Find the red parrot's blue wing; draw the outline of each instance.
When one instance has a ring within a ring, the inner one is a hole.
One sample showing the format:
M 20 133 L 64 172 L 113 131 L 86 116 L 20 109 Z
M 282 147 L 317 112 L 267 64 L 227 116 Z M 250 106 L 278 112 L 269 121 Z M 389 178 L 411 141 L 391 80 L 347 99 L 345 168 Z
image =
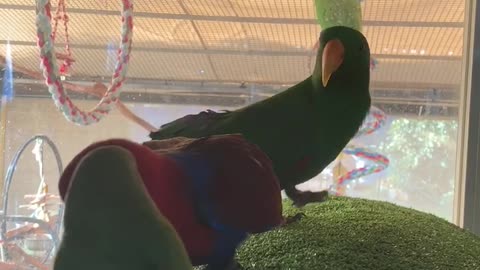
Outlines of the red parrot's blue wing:
M 214 245 L 210 265 L 217 265 L 219 270 L 231 261 L 237 248 L 249 233 L 266 231 L 283 223 L 280 187 L 272 168 L 271 162 L 268 158 L 259 148 L 245 140 L 243 136 L 236 134 L 219 135 L 192 140 L 179 151 L 167 153 L 182 169 L 190 179 L 192 186 L 194 201 L 202 220 L 219 235 Z
M 193 189 L 194 204 L 199 218 L 218 234 L 211 254 L 207 260 L 210 269 L 224 269 L 233 261 L 237 247 L 247 238 L 248 232 L 236 229 L 222 223 L 221 219 L 215 211 L 214 203 L 210 195 L 211 186 L 214 184 L 212 180 L 215 176 L 215 165 L 211 164 L 211 161 L 196 153 L 182 152 L 184 153 L 172 153 L 167 155 L 178 163 L 190 179 Z

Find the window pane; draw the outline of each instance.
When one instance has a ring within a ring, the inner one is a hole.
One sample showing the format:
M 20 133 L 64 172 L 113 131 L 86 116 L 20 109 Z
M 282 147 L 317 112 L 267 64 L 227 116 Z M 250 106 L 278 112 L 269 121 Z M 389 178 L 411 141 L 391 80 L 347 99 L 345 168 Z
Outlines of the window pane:
M 434 214 L 452 222 L 459 121 L 459 108 L 462 80 L 465 0 L 361 0 L 364 21 L 363 32 L 369 41 L 372 55 L 371 88 L 373 107 L 362 132 L 374 128 L 355 137 L 336 160 L 317 176 L 299 186 L 303 189 L 318 190 L 329 189 L 332 194 L 388 201 Z M 128 110 L 156 127 L 186 115 L 206 110 L 233 110 L 270 97 L 310 76 L 316 60 L 313 51 L 320 29 L 315 20 L 315 11 L 311 0 L 261 0 L 201 1 L 185 0 L 181 1 L 135 1 L 134 42 L 121 100 Z M 2 67 L 2 102 L 0 108 L 0 135 L 2 173 L 12 172 L 8 192 L 4 191 L 8 204 L 5 214 L 31 217 L 55 224 L 54 214 L 59 212 L 55 205 L 49 213 L 45 208 L 26 205 L 33 200 L 28 194 L 58 194 L 59 173 L 54 151 L 42 140 L 25 145 L 33 136 L 44 135 L 57 147 L 64 167 L 83 149 L 94 142 L 110 138 L 124 138 L 139 142 L 149 140 L 148 130 L 129 120 L 116 108 L 97 124 L 81 126 L 68 122 L 55 105 L 41 74 L 35 22 L 35 9 L 30 0 L 0 0 L 0 15 L 9 26 L 0 28 L 0 52 Z M 63 67 L 62 81 L 85 90 L 99 80 L 107 86 L 114 72 L 120 35 L 120 1 L 91 1 L 69 0 L 67 10 L 69 18 L 67 31 L 62 21 L 58 24 L 56 37 L 57 67 Z M 26 252 L 40 260 L 48 255 L 51 236 L 44 234 L 30 235 L 18 243 Z M 100 97 L 75 91 L 70 87 L 67 91 L 75 104 L 83 110 L 89 110 L 98 103 Z M 23 222 L 8 222 L 8 230 L 24 228 Z M 18 150 L 26 150 L 15 160 Z M 57 9 L 57 1 L 53 1 L 53 10 Z M 40 242 L 47 246 L 35 246 Z

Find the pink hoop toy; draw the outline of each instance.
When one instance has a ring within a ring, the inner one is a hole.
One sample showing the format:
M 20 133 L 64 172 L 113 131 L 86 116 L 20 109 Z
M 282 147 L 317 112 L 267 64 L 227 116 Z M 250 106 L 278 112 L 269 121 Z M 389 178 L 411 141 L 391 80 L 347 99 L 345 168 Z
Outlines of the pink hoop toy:
M 122 6 L 121 43 L 118 51 L 117 62 L 111 83 L 101 100 L 94 108 L 87 112 L 81 111 L 72 101 L 67 94 L 59 77 L 59 69 L 56 62 L 56 56 L 54 46 L 54 41 L 52 35 L 52 23 L 51 5 L 49 0 L 37 0 L 37 16 L 36 20 L 37 30 L 37 44 L 40 50 L 41 68 L 49 90 L 58 109 L 62 112 L 66 119 L 76 124 L 85 126 L 98 122 L 111 111 L 118 101 L 121 90 L 121 86 L 124 81 L 127 72 L 131 49 L 133 30 L 133 5 L 131 1 L 127 0 L 122 0 Z

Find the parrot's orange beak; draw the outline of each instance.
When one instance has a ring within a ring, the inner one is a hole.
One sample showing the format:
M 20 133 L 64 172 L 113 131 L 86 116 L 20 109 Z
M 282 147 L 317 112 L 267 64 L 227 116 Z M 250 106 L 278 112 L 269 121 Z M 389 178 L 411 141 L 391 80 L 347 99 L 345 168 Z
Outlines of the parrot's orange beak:
M 345 48 L 341 41 L 337 39 L 335 39 L 327 42 L 325 46 L 323 51 L 322 62 L 322 82 L 324 87 L 326 87 L 331 76 L 340 66 L 343 62 L 344 58 L 344 54 Z

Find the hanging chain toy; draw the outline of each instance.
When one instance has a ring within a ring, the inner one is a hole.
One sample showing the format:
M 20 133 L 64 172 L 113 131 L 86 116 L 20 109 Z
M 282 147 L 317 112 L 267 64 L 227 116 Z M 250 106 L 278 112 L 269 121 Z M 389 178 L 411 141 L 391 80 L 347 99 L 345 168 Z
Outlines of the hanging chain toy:
M 49 0 L 37 0 L 37 16 L 36 20 L 38 41 L 37 44 L 40 50 L 41 66 L 45 80 L 56 106 L 64 115 L 66 119 L 79 125 L 89 125 L 100 121 L 103 117 L 107 115 L 118 102 L 121 91 L 121 87 L 127 73 L 132 43 L 133 25 L 133 6 L 131 1 L 127 0 L 122 0 L 122 14 L 121 43 L 118 52 L 117 61 L 110 85 L 100 101 L 93 109 L 87 112 L 83 111 L 74 104 L 67 94 L 59 77 L 59 70 L 56 62 L 56 58 L 52 28 L 51 4 Z
M 70 41 L 68 31 L 68 26 L 69 18 L 66 12 L 66 5 L 65 0 L 59 0 L 57 6 L 56 12 L 53 18 L 54 21 L 52 35 L 52 40 L 55 41 L 57 36 L 57 32 L 59 21 L 63 21 L 64 34 L 65 44 L 65 53 L 56 53 L 56 58 L 63 61 L 63 63 L 59 70 L 60 74 L 64 76 L 68 76 L 70 72 L 70 68 L 75 61 L 72 57 L 72 54 L 70 48 Z

